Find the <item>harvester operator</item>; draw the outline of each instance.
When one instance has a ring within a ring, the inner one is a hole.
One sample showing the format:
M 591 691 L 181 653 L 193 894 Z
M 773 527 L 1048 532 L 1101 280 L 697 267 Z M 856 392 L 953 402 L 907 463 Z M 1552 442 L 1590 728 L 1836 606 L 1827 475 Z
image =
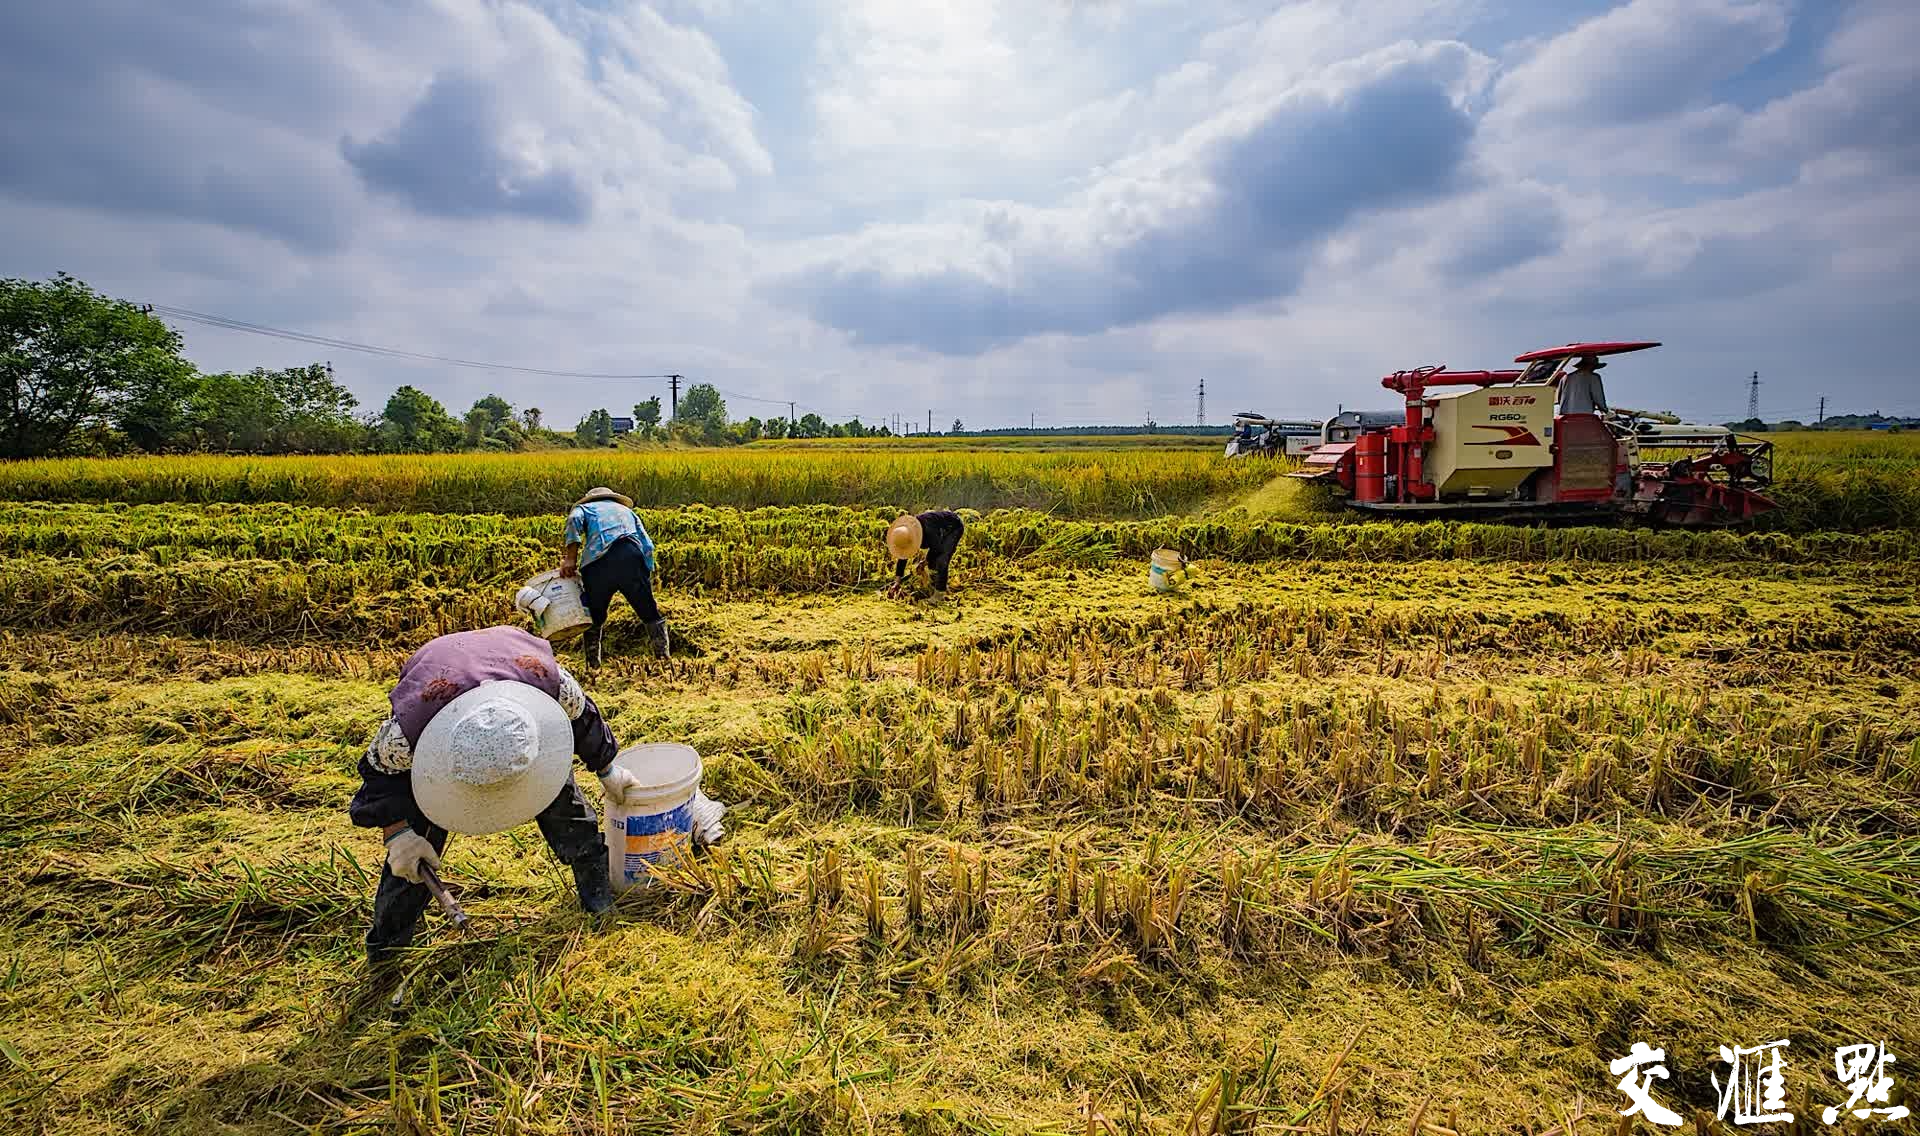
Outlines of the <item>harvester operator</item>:
M 406 660 L 389 698 L 392 715 L 380 725 L 358 765 L 362 783 L 348 807 L 354 825 L 383 830 L 387 850 L 366 941 L 369 963 L 380 965 L 411 944 L 420 916 L 432 898 L 426 873 L 437 872 L 449 832 L 484 835 L 534 821 L 549 847 L 572 871 L 581 908 L 590 913 L 604 912 L 614 904 L 607 847 L 598 820 L 573 781 L 571 755 L 599 777 L 607 801 L 626 804 L 636 778 L 615 762 L 619 745 L 597 706 L 555 658 L 550 643 L 516 627 L 499 626 L 436 637 Z M 691 810 L 696 843 L 710 844 L 721 838 L 724 807 L 697 793 Z
M 909 560 L 924 551 L 935 594 L 946 594 L 950 564 L 964 534 L 964 523 L 956 513 L 944 509 L 900 516 L 889 528 L 884 541 L 895 564 L 895 580 L 890 590 L 897 592 L 905 588 L 905 575 Z
M 590 666 L 603 661 L 605 625 L 612 597 L 617 592 L 625 595 L 653 638 L 656 656 L 668 658 L 670 641 L 667 623 L 657 607 L 650 580 L 655 567 L 654 547 L 629 498 L 603 486 L 590 489 L 569 512 L 564 531 L 560 575 L 580 578 L 584 602 L 593 621 L 582 646 Z
M 1560 384 L 1560 414 L 1593 413 L 1605 413 L 1608 409 L 1603 384 L 1598 371 L 1607 365 L 1590 355 L 1580 357 L 1573 370 L 1562 377 Z

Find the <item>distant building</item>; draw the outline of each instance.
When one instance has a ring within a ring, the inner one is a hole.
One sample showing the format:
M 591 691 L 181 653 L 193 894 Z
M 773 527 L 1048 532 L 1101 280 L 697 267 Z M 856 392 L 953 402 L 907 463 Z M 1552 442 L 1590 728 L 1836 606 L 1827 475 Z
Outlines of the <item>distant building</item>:
M 633 417 L 611 417 L 611 430 L 616 436 L 630 433 L 634 429 L 635 423 Z

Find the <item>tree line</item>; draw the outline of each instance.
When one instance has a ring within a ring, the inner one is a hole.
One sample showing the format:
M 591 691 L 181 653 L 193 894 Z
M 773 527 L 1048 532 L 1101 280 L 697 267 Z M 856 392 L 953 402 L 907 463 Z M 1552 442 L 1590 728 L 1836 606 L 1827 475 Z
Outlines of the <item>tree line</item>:
M 63 272 L 44 282 L 0 278 L 0 459 L 135 452 L 310 453 L 417 453 L 615 445 L 623 432 L 645 440 L 721 446 L 766 438 L 863 437 L 890 433 L 857 421 L 830 425 L 814 413 L 789 423 L 785 418 L 731 420 L 720 392 L 710 384 L 694 383 L 681 399 L 678 414 L 664 424 L 658 396 L 634 405 L 631 423 L 618 423 L 606 409 L 593 410 L 567 432 L 550 428 L 540 407 L 519 408 L 489 393 L 456 419 L 439 400 L 411 385 L 400 386 L 378 412 L 361 412 L 357 398 L 336 381 L 328 364 L 207 374 L 182 357 L 180 334 L 140 305 L 103 295 Z

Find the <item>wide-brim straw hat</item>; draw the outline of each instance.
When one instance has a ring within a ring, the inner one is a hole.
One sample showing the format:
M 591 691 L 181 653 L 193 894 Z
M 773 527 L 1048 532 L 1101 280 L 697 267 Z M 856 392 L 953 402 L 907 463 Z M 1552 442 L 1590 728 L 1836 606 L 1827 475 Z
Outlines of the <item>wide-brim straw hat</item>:
M 601 485 L 590 490 L 575 504 L 580 505 L 600 501 L 614 501 L 628 508 L 633 508 L 632 499 L 609 488 Z
M 889 552 L 895 560 L 908 559 L 923 547 L 923 528 L 918 516 L 908 514 L 901 516 L 894 521 L 887 532 L 885 539 Z
M 454 698 L 430 720 L 414 748 L 411 776 L 415 800 L 429 821 L 452 833 L 483 834 L 509 829 L 532 819 L 556 798 L 571 773 L 573 741 L 571 722 L 558 702 L 539 688 L 515 681 L 490 681 Z

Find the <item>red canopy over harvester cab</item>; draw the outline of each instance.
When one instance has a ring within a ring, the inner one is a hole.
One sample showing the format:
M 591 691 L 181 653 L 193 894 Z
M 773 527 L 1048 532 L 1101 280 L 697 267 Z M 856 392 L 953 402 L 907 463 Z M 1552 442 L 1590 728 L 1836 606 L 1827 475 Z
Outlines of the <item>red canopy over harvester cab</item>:
M 1573 343 L 1519 355 L 1522 370 L 1448 371 L 1442 364 L 1393 373 L 1380 382 L 1405 396 L 1405 423 L 1363 431 L 1352 442 L 1323 445 L 1307 458 L 1297 477 L 1339 485 L 1355 508 L 1397 514 L 1515 516 L 1639 516 L 1663 525 L 1720 525 L 1741 523 L 1775 506 L 1758 491 L 1770 484 L 1772 443 L 1742 437 L 1723 427 L 1660 425 L 1610 412 L 1598 376 L 1602 358 L 1657 347 L 1657 342 Z

